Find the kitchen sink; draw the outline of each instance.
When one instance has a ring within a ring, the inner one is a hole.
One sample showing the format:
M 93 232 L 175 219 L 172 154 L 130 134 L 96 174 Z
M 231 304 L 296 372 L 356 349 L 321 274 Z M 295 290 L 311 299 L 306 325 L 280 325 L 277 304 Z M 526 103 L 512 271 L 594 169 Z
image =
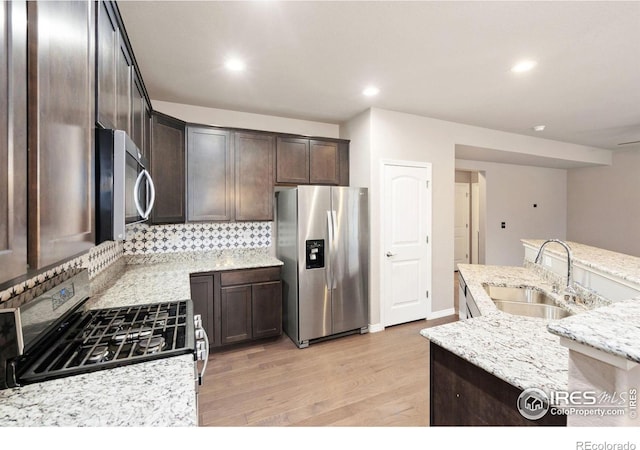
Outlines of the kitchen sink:
M 561 319 L 572 315 L 572 313 L 560 307 L 541 303 L 527 303 L 515 301 L 494 300 L 497 308 L 506 313 L 518 315 L 548 319 Z
M 493 301 L 498 309 L 509 314 L 519 315 L 549 319 L 560 319 L 572 315 L 572 313 L 556 305 L 554 299 L 542 291 L 531 287 L 507 287 L 488 285 L 484 285 L 485 290 Z
M 488 285 L 484 285 L 485 290 L 493 301 L 501 301 L 516 302 L 534 304 L 543 304 L 555 306 L 556 304 L 553 298 L 542 291 L 531 287 L 507 287 Z

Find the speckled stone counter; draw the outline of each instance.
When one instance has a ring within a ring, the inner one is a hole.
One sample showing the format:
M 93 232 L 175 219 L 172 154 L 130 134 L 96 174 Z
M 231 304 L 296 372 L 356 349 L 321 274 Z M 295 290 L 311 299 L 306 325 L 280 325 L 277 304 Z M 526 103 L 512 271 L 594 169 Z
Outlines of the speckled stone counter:
M 0 391 L 0 426 L 193 426 L 197 424 L 196 390 L 193 355 L 174 357 L 43 382 L 12 389 Z M 190 298 L 190 273 L 274 266 L 283 264 L 268 253 L 268 249 L 251 249 L 165 254 L 123 257 L 125 264 L 115 264 L 113 269 L 91 281 L 91 297 L 86 307 L 93 309 L 178 300 Z
M 567 388 L 569 369 L 569 349 L 561 345 L 559 336 L 635 362 L 640 362 L 640 297 L 602 306 L 598 303 L 577 304 L 565 301 L 562 295 L 552 293 L 552 282 L 530 267 L 487 266 L 479 265 L 459 265 L 460 272 L 482 316 L 428 329 L 422 330 L 421 334 L 435 343 L 519 388 L 535 387 L 558 390 Z M 531 286 L 541 290 L 554 299 L 557 305 L 575 314 L 564 319 L 551 321 L 507 314 L 498 310 L 484 288 L 485 284 L 515 287 Z M 570 242 L 575 261 L 632 282 L 640 282 L 640 258 L 633 257 Z M 530 245 L 540 246 L 544 241 L 522 240 Z
M 640 362 L 640 303 L 640 297 L 635 297 L 593 309 L 586 313 L 549 324 L 548 329 L 551 333 L 576 342 L 634 362 Z M 629 283 L 640 285 L 640 258 L 573 242 L 568 242 L 572 252 L 573 262 L 610 275 Z M 549 245 L 544 251 L 566 258 L 564 250 L 555 245 Z M 523 243 L 538 249 L 544 241 L 538 240 L 522 239 Z
M 542 319 L 538 319 L 502 314 L 494 314 L 472 319 L 465 320 L 422 330 L 421 334 L 432 342 L 457 355 L 501 379 L 521 389 L 536 387 L 546 391 L 566 389 L 568 384 L 568 350 L 559 344 L 559 339 L 546 331 L 546 325 Z
M 640 363 L 640 298 L 637 298 L 619 302 L 612 305 L 596 309 L 577 316 L 572 316 L 560 321 L 554 321 L 548 325 L 548 329 L 551 333 L 637 363 Z
M 567 243 L 571 249 L 573 262 L 617 277 L 628 282 L 640 285 L 640 258 L 628 255 L 568 241 Z M 556 244 L 546 246 L 544 251 L 566 259 L 566 251 L 561 247 Z M 544 240 L 528 239 L 522 239 L 523 244 L 529 245 L 538 249 L 544 242 Z
M 24 387 L 0 391 L 0 426 L 197 426 L 197 417 L 193 355 L 184 355 L 149 362 L 136 364 L 28 385 Z
M 567 389 L 568 381 L 568 349 L 559 344 L 559 338 L 549 333 L 546 328 L 549 320 L 512 315 L 498 310 L 484 289 L 483 283 L 501 286 L 531 286 L 543 289 L 551 295 L 551 285 L 534 272 L 521 267 L 469 265 L 459 265 L 459 270 L 480 311 L 482 316 L 422 330 L 421 335 L 438 345 L 472 363 L 503 380 L 521 389 L 536 387 L 546 391 Z M 555 300 L 561 301 L 559 296 L 554 295 Z
M 568 310 L 575 314 L 581 313 L 589 310 L 586 306 L 565 301 L 563 295 L 553 292 L 553 285 L 534 271 L 524 267 L 479 265 L 461 264 L 459 270 L 465 281 L 482 315 L 496 314 L 510 316 L 498 310 L 482 285 L 487 284 L 498 286 L 517 287 L 533 287 L 543 291 L 555 301 L 556 305 Z
M 238 269 L 278 266 L 284 264 L 268 253 L 268 249 L 239 249 L 207 252 L 196 252 L 174 253 L 134 256 L 125 256 L 127 260 L 126 268 L 116 281 L 101 292 L 93 295 L 88 306 L 93 309 L 127 305 L 143 304 L 151 302 L 160 302 L 178 300 L 190 298 L 190 274 L 194 273 Z

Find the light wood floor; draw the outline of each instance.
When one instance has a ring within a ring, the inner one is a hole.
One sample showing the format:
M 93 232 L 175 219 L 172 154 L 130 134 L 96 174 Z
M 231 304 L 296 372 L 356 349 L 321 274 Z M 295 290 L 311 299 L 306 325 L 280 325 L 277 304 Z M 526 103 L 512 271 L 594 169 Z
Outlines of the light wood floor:
M 428 426 L 428 341 L 418 334 L 421 329 L 457 320 L 456 315 L 432 321 L 419 321 L 387 328 L 384 332 L 348 336 L 315 344 L 305 349 L 298 349 L 286 335 L 277 340 L 211 355 L 204 382 L 199 391 L 199 425 L 209 426 Z

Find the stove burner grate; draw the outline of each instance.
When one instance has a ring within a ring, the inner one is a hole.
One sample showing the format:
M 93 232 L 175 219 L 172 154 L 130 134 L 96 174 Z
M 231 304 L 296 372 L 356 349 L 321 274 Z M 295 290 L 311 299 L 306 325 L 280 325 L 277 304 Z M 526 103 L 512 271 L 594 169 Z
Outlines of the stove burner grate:
M 46 347 L 24 370 L 21 377 L 24 382 L 39 381 L 142 361 L 168 356 L 193 352 L 193 312 L 191 300 L 183 300 L 157 304 L 141 305 L 85 311 L 65 329 L 63 334 L 51 338 Z

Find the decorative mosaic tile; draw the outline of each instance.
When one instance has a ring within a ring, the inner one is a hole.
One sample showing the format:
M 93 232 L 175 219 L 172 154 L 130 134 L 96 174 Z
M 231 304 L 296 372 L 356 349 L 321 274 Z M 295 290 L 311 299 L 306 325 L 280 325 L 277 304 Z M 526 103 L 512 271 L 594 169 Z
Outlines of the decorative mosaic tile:
M 29 300 L 34 294 L 39 295 L 46 290 L 54 286 L 53 280 L 62 275 L 74 272 L 84 268 L 88 269 L 88 274 L 90 279 L 94 278 L 120 259 L 123 255 L 123 245 L 119 242 L 108 241 L 94 247 L 84 254 L 26 280 L 0 292 L 0 307 L 4 308 L 17 306 Z
M 194 251 L 205 251 L 231 249 L 260 248 L 266 248 L 271 246 L 272 236 L 272 222 L 233 222 L 229 223 L 201 223 L 160 225 L 134 224 L 127 226 L 124 244 L 124 255 L 134 255 L 160 253 L 170 253 Z

